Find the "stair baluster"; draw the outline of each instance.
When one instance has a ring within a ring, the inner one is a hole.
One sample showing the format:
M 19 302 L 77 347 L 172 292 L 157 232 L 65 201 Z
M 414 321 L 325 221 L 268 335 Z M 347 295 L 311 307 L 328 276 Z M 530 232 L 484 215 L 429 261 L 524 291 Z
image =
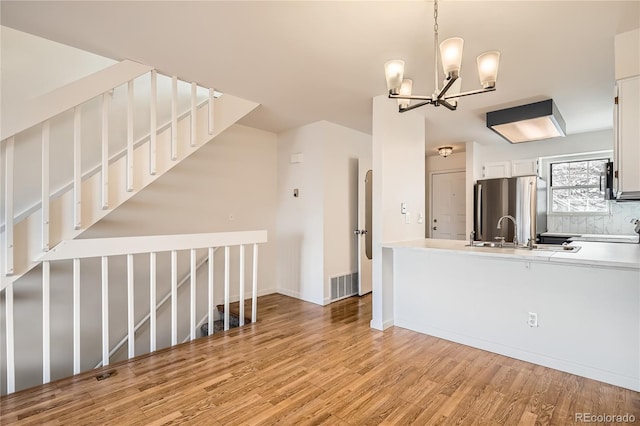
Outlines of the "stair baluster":
M 192 81 L 191 86 L 191 113 L 190 122 L 191 126 L 190 131 L 190 146 L 195 148 L 197 141 L 197 83 Z
M 14 137 L 9 137 L 5 143 L 5 220 L 5 259 L 4 257 L 5 268 L 4 273 L 11 276 L 14 272 L 14 181 Z
M 49 383 L 51 379 L 50 340 L 51 321 L 50 320 L 50 262 L 44 261 L 42 264 L 42 316 L 43 337 L 42 338 L 43 361 L 42 368 L 42 380 L 43 384 Z
M 171 100 L 171 160 L 176 161 L 178 156 L 177 135 L 178 130 L 177 107 L 178 98 L 177 83 L 177 77 L 173 75 L 172 79 Z
M 149 173 L 154 176 L 157 172 L 157 70 L 151 70 L 150 87 L 150 138 L 149 151 L 150 155 L 149 164 Z
M 126 166 L 126 191 L 131 193 L 134 189 L 134 84 L 133 80 L 128 81 L 127 96 L 127 143 Z
M 73 148 L 73 163 L 74 167 L 73 174 L 73 216 L 74 229 L 78 230 L 82 228 L 82 183 L 81 154 L 81 106 L 79 105 L 74 108 L 74 125 Z
M 43 123 L 42 130 L 42 163 L 41 167 L 42 171 L 41 186 L 42 212 L 41 216 L 42 226 L 42 248 L 45 252 L 49 250 L 50 246 L 50 121 L 48 120 Z
M 80 334 L 81 328 L 80 308 L 81 304 L 80 291 L 80 258 L 74 258 L 72 262 L 73 266 L 73 374 L 79 374 L 81 370 L 81 355 Z

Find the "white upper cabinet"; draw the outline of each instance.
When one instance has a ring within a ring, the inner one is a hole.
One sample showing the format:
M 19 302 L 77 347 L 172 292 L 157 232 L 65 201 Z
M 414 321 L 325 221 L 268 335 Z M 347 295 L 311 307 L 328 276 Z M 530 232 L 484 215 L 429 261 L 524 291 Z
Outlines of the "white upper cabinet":
M 513 160 L 511 163 L 511 176 L 527 176 L 538 175 L 538 159 L 525 159 L 523 160 Z
M 636 196 L 640 195 L 640 76 L 636 76 L 617 81 L 618 95 L 615 154 L 616 163 L 615 168 L 618 184 L 618 196 L 624 198 L 630 193 L 637 193 Z
M 635 76 L 640 75 L 640 63 L 639 59 L 640 45 L 640 28 L 620 34 L 615 35 L 615 79 L 619 80 Z
M 538 173 L 538 161 L 535 157 L 534 159 L 529 159 L 506 161 L 490 162 L 484 163 L 482 170 L 482 175 L 484 179 L 537 175 Z
M 499 162 L 488 162 L 483 165 L 483 178 L 487 179 L 494 178 L 511 177 L 511 161 L 501 161 Z
M 640 29 L 631 31 L 616 35 L 615 40 L 615 67 L 617 98 L 614 120 L 615 139 L 614 150 L 615 185 L 618 199 L 640 199 L 640 67 Z

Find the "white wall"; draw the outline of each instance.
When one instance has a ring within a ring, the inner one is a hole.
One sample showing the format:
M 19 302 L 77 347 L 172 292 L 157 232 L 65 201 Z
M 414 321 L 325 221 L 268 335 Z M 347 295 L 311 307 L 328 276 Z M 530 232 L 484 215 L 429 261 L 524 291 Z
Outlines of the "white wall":
M 426 173 L 433 172 L 455 170 L 464 170 L 466 166 L 466 156 L 465 152 L 460 152 L 458 153 L 454 153 L 445 158 L 439 155 L 427 156 L 426 159 Z
M 356 248 L 353 233 L 357 212 L 357 158 L 371 156 L 370 139 L 368 135 L 332 123 L 321 121 L 282 133 L 278 138 L 278 212 L 277 221 L 278 243 L 278 292 L 318 304 L 328 304 L 330 296 L 330 277 L 347 273 L 357 270 Z M 300 162 L 292 163 L 291 155 L 302 154 Z M 300 196 L 294 198 L 293 191 L 297 187 Z
M 26 100 L 36 97 L 114 64 L 115 60 L 97 55 L 26 33 L 4 26 L 0 26 L 0 50 L 3 58 L 0 64 L 0 79 L 2 90 L 2 112 L 16 103 L 23 104 Z
M 354 231 L 358 226 L 358 164 L 360 159 L 371 162 L 371 136 L 351 129 L 324 121 L 324 217 L 323 222 L 324 238 L 324 303 L 330 303 L 330 281 L 331 277 L 357 272 L 358 268 L 358 245 L 360 237 L 355 235 Z
M 322 129 L 322 123 L 318 122 L 282 133 L 278 137 L 277 171 L 278 178 L 277 201 L 277 239 L 278 243 L 277 270 L 278 291 L 287 295 L 322 305 L 324 299 L 323 290 L 323 213 L 324 195 Z M 302 154 L 301 162 L 291 163 L 291 154 Z M 300 193 L 298 197 L 293 197 L 293 191 L 296 187 Z
M 418 214 L 425 214 L 425 125 L 424 118 L 418 113 L 411 112 L 400 114 L 397 109 L 397 103 L 384 96 L 378 96 L 373 99 L 373 270 L 373 317 L 370 326 L 381 330 L 393 325 L 393 283 L 384 278 L 389 276 L 388 268 L 393 263 L 391 259 L 383 259 L 382 243 L 424 238 L 426 225 L 417 223 Z M 411 217 L 410 223 L 405 223 L 405 215 L 401 214 L 401 203 L 406 203 Z

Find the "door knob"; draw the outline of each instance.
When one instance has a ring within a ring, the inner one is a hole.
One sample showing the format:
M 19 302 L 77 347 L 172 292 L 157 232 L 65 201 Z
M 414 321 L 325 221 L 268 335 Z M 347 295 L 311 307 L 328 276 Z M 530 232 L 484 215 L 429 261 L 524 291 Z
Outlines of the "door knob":
M 433 231 L 437 230 L 437 226 L 433 226 L 432 230 L 435 230 Z
M 356 229 L 354 232 L 354 234 L 359 235 L 363 235 L 367 233 L 367 230 L 360 230 Z

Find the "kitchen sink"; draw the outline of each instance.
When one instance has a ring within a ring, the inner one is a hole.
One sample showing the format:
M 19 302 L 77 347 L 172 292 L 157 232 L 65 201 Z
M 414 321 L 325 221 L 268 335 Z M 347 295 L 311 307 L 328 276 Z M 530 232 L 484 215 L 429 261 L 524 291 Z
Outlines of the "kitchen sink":
M 573 253 L 578 252 L 581 248 L 581 246 L 561 245 L 555 245 L 537 244 L 539 245 L 534 245 L 533 250 L 545 251 L 562 252 L 566 252 Z M 528 249 L 528 247 L 518 247 L 521 248 Z
M 581 248 L 581 246 L 564 245 L 542 244 L 537 244 L 530 248 L 525 245 L 518 245 L 517 247 L 512 243 L 502 243 L 502 246 L 499 241 L 494 242 L 488 241 L 474 241 L 470 247 L 487 248 L 493 248 L 518 249 L 540 251 L 560 252 L 573 253 L 578 252 Z M 471 245 L 467 244 L 468 248 Z
M 510 249 L 516 248 L 514 244 L 505 242 L 501 244 L 497 241 L 493 242 L 487 241 L 474 241 L 472 247 L 481 247 L 502 248 L 512 248 Z M 465 245 L 469 247 L 469 244 Z

